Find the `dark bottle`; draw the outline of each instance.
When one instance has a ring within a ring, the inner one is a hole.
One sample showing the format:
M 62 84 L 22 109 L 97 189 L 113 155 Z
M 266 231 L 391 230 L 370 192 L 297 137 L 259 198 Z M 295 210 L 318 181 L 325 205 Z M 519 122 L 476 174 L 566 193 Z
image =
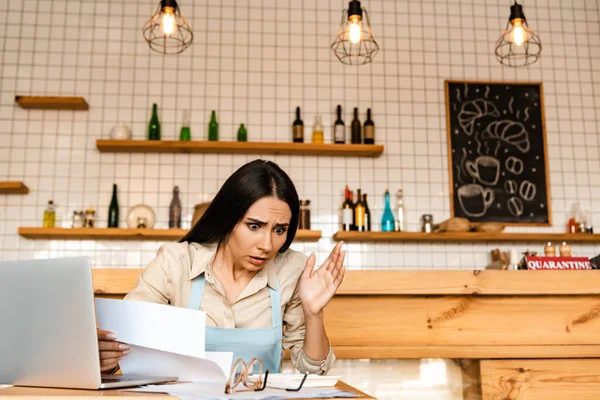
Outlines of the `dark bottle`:
M 293 142 L 298 143 L 303 143 L 304 141 L 304 126 L 303 122 L 300 117 L 300 107 L 296 107 L 296 118 L 293 123 Z
M 208 140 L 211 141 L 218 141 L 219 139 L 219 125 L 216 118 L 216 112 L 213 110 L 211 113 L 211 119 L 209 123 L 209 129 Z
M 160 123 L 158 118 L 157 109 L 157 105 L 155 102 L 153 105 L 151 118 L 149 122 L 148 135 L 148 140 L 161 140 L 161 130 Z
M 119 220 L 119 211 L 117 197 L 117 185 L 113 183 L 113 192 L 112 197 L 109 208 L 108 215 L 108 228 L 118 228 Z
M 365 222 L 365 230 L 367 231 L 371 231 L 371 216 L 367 201 L 367 194 L 363 194 L 363 205 L 365 210 L 364 212 L 365 218 L 364 216 Z
M 181 203 L 179 197 L 179 189 L 177 185 L 173 189 L 173 198 L 170 204 L 169 209 L 169 228 L 173 228 L 180 229 L 181 227 L 181 222 L 182 208 Z
M 337 118 L 334 124 L 334 143 L 339 144 L 344 144 L 345 142 L 345 125 L 341 117 L 341 105 L 337 105 Z
M 346 184 L 345 191 L 345 197 L 344 201 L 342 205 L 342 230 L 348 231 L 352 230 L 353 222 L 353 206 L 350 200 L 350 190 Z
M 358 108 L 354 108 L 354 118 L 351 124 L 351 143 L 354 144 L 361 144 L 362 142 L 361 131 L 362 129 L 361 124 L 358 118 Z
M 357 201 L 355 205 L 355 220 L 356 230 L 361 232 L 365 232 L 365 209 L 364 205 L 362 201 L 361 189 L 357 189 Z
M 244 125 L 245 124 L 241 124 L 238 130 L 237 134 L 237 138 L 238 142 L 247 142 L 247 130 Z
M 353 191 L 351 191 L 349 192 L 350 198 L 349 198 L 352 211 L 352 221 L 351 230 L 355 231 L 356 229 L 357 231 L 356 218 L 355 209 L 354 196 Z
M 363 128 L 364 138 L 364 144 L 374 144 L 375 142 L 375 129 L 373 121 L 371 119 L 371 109 L 367 109 L 367 119 L 364 124 Z

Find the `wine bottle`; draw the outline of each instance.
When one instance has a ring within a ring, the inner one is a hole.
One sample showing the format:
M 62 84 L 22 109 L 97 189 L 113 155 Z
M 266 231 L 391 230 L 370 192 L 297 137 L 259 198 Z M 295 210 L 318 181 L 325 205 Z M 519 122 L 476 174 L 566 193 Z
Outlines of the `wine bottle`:
M 371 214 L 368 206 L 367 199 L 367 194 L 363 194 L 363 204 L 365 211 L 364 213 L 365 217 L 365 231 L 371 231 Z
M 180 141 L 191 141 L 190 120 L 189 111 L 184 109 L 182 117 L 182 127 L 180 131 Z
M 247 142 L 247 130 L 244 125 L 245 124 L 241 124 L 238 130 L 237 135 L 237 141 L 240 142 Z
M 397 193 L 397 205 L 396 209 L 397 215 L 395 227 L 395 230 L 401 232 L 405 231 L 405 213 L 403 197 L 403 190 L 399 189 Z
M 350 202 L 352 213 L 352 221 L 351 230 L 355 231 L 356 230 L 357 230 L 356 220 L 355 207 L 354 199 L 354 195 L 353 191 L 351 191 L 349 192 L 350 196 Z
M 303 143 L 304 141 L 304 126 L 303 122 L 300 117 L 300 107 L 296 107 L 296 118 L 293 123 L 293 142 L 296 143 Z
M 218 141 L 219 139 L 219 125 L 216 118 L 216 112 L 213 110 L 211 113 L 211 119 L 209 123 L 209 131 L 208 140 L 211 141 Z
M 357 189 L 357 200 L 355 206 L 355 212 L 356 230 L 361 232 L 365 232 L 365 208 L 362 199 L 361 189 Z
M 390 197 L 389 190 L 386 190 L 385 195 L 385 206 L 381 221 L 382 227 L 382 232 L 389 232 L 394 231 L 394 216 L 391 209 L 390 201 Z
M 341 105 L 337 105 L 337 118 L 334 125 L 334 143 L 339 144 L 344 144 L 345 142 L 345 125 L 341 117 Z
M 354 144 L 361 144 L 362 142 L 361 131 L 361 124 L 358 118 L 358 108 L 354 108 L 354 118 L 351 124 L 351 143 Z
M 117 198 L 117 185 L 113 183 L 113 189 L 112 198 L 109 206 L 108 215 L 108 228 L 118 228 L 119 220 L 119 210 Z
M 157 109 L 157 105 L 155 102 L 153 105 L 151 118 L 149 122 L 148 135 L 148 140 L 161 140 L 161 130 L 160 123 L 158 118 Z
M 373 122 L 371 119 L 371 109 L 367 109 L 367 119 L 364 124 L 363 128 L 364 134 L 364 144 L 374 144 L 375 142 L 375 127 Z
M 342 230 L 347 231 L 352 230 L 353 216 L 352 205 L 350 201 L 350 192 L 348 187 L 346 184 L 345 191 L 345 196 L 344 201 L 342 205 Z
M 179 197 L 179 189 L 177 185 L 173 189 L 173 198 L 170 204 L 169 209 L 169 228 L 172 229 L 174 228 L 179 229 L 181 228 L 181 220 L 182 208 L 181 203 Z

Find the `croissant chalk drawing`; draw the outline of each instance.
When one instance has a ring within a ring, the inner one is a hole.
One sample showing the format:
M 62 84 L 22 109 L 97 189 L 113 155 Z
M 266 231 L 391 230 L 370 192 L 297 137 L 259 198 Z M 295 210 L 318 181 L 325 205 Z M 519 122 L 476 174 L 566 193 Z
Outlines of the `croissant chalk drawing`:
M 530 143 L 528 134 L 523 124 L 516 121 L 503 120 L 491 122 L 481 136 L 481 139 L 499 140 L 515 147 L 523 153 L 527 153 L 530 149 Z

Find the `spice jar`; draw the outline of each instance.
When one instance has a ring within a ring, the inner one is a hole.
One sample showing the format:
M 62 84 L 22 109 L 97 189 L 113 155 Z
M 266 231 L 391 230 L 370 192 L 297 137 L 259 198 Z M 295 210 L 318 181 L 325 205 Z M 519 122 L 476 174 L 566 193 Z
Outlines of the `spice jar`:
M 72 223 L 72 227 L 75 228 L 82 228 L 83 226 L 83 215 L 81 212 L 75 211 L 73 212 Z
M 556 256 L 556 247 L 551 244 L 553 243 L 549 242 L 548 242 L 544 249 L 545 256 L 553 257 Z
M 426 214 L 422 215 L 422 232 L 427 233 L 431 233 L 433 230 L 433 216 L 430 214 Z
M 311 230 L 310 229 L 310 200 L 300 200 L 300 204 L 299 225 L 299 229 Z

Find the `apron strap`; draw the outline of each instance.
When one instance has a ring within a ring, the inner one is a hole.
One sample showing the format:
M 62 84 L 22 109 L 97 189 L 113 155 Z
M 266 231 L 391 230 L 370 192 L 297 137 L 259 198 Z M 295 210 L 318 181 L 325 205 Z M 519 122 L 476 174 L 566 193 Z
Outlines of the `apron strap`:
M 205 286 L 205 281 L 204 274 L 201 274 L 192 281 L 192 285 L 188 307 L 189 309 L 200 310 L 200 308 L 204 292 Z
M 272 328 L 278 327 L 278 328 L 282 326 L 281 305 L 281 297 L 278 282 L 275 290 L 269 287 L 271 303 L 272 317 Z
M 188 303 L 188 309 L 200 310 L 205 288 L 206 281 L 203 274 L 201 274 L 192 281 L 192 285 L 189 302 Z M 281 297 L 278 282 L 276 289 L 269 288 L 272 314 L 272 326 L 273 328 L 282 326 L 281 304 Z

